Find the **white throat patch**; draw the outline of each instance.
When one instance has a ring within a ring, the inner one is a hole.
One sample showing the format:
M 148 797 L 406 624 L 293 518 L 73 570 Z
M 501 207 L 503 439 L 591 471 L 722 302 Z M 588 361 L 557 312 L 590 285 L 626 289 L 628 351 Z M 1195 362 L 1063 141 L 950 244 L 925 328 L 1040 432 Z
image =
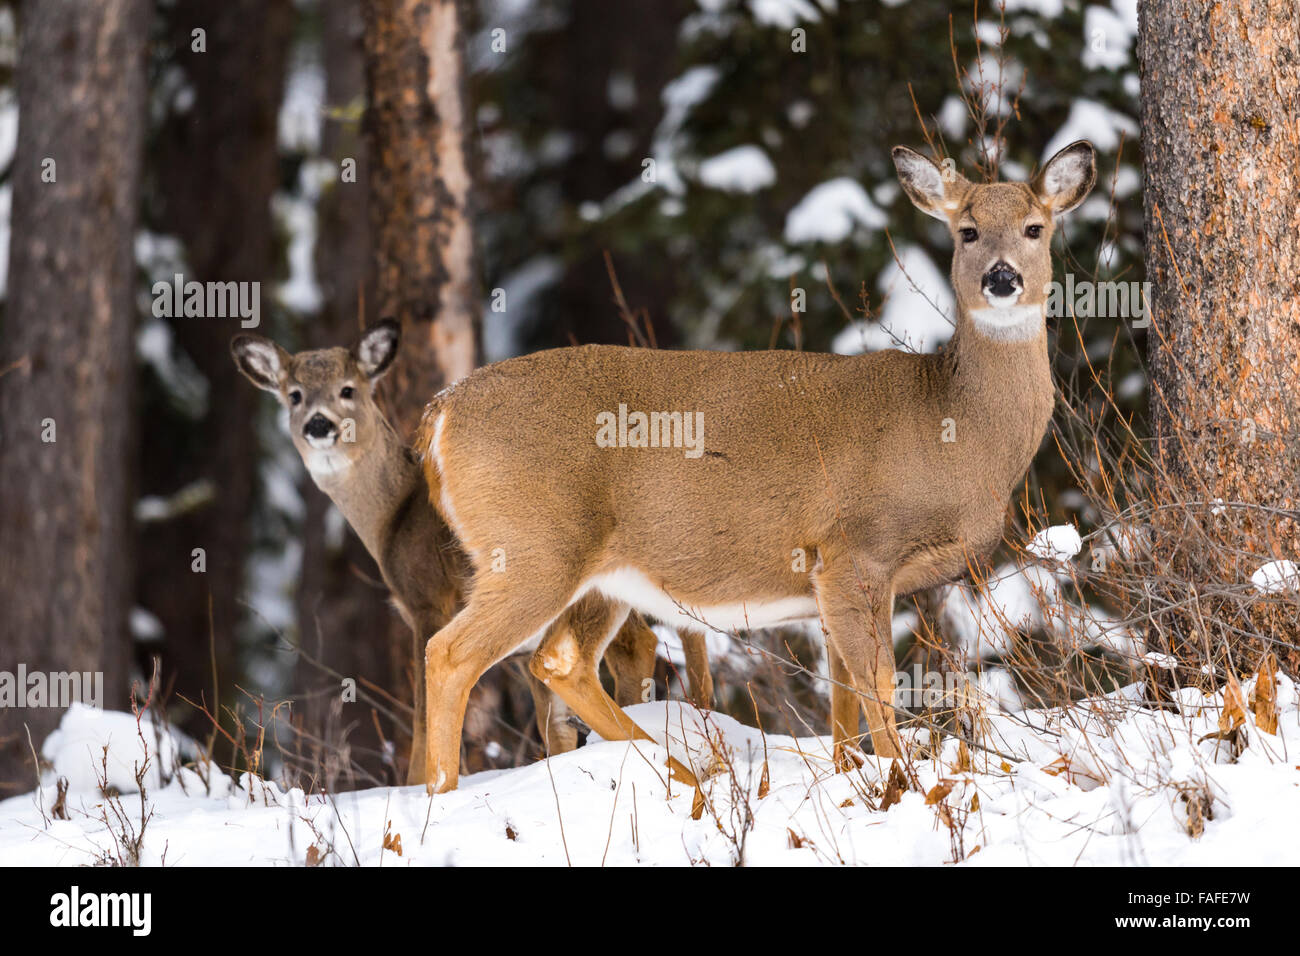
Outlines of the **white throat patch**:
M 314 449 L 303 454 L 304 463 L 312 477 L 318 484 L 322 480 L 327 480 L 341 474 L 351 467 L 352 463 L 350 458 L 335 448 L 331 447 L 324 449 Z
M 996 341 L 1007 342 L 1027 341 L 1037 337 L 1044 325 L 1044 308 L 1043 304 L 1019 305 L 1009 304 L 1004 306 L 996 305 L 981 309 L 972 309 L 969 314 L 978 332 L 985 337 Z

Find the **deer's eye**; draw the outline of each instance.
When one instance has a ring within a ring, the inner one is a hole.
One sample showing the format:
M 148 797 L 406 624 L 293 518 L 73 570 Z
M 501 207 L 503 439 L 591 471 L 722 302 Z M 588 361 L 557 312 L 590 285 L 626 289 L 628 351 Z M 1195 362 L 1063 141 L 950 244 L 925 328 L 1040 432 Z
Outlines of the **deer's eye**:
M 289 393 L 290 403 L 295 406 L 299 405 L 302 400 L 302 395 L 301 391 L 295 389 Z
M 1032 239 L 1037 239 L 1041 237 L 1043 226 L 1036 224 L 1026 227 L 1025 232 L 1026 237 Z
M 352 399 L 354 395 L 354 390 L 352 386 L 344 386 L 340 392 L 340 397 L 344 399 Z
M 968 244 L 975 242 L 978 238 L 978 231 L 974 228 L 967 227 L 959 230 L 959 233 L 963 242 Z

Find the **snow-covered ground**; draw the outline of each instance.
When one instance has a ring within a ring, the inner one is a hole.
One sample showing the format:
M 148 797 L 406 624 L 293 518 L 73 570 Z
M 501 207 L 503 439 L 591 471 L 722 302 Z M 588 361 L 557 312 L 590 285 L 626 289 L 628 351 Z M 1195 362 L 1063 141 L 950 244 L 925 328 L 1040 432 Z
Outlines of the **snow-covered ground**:
M 428 798 L 422 787 L 382 788 L 324 796 L 285 792 L 245 775 L 239 784 L 224 774 L 181 769 L 164 784 L 146 778 L 147 825 L 139 856 L 144 864 L 199 865 L 352 865 L 761 865 L 869 864 L 873 865 L 1292 864 L 1300 863 L 1300 708 L 1294 683 L 1279 675 L 1273 707 L 1253 678 L 1224 694 L 1178 691 L 1176 708 L 1144 708 L 1140 684 L 1066 710 L 989 713 L 975 721 L 981 751 L 947 738 L 934 754 L 925 745 L 926 731 L 908 732 L 911 780 L 906 790 L 887 786 L 891 770 L 869 760 L 857 773 L 832 773 L 828 737 L 765 735 L 718 713 L 706 716 L 678 702 L 639 704 L 629 713 L 700 770 L 709 804 L 701 819 L 691 820 L 692 794 L 675 781 L 665 793 L 664 753 L 657 745 L 594 741 L 575 752 L 521 768 L 465 776 L 456 792 Z M 141 810 L 132 767 L 146 749 L 129 714 L 88 714 L 77 707 L 43 753 L 70 782 L 64 819 L 55 819 L 55 775 L 39 791 L 0 802 L 0 863 L 26 865 L 82 865 L 119 856 L 125 837 L 117 811 L 138 822 Z M 102 775 L 104 740 L 110 740 L 109 779 L 124 794 L 105 799 L 94 782 Z M 147 725 L 143 736 L 152 754 L 157 738 Z

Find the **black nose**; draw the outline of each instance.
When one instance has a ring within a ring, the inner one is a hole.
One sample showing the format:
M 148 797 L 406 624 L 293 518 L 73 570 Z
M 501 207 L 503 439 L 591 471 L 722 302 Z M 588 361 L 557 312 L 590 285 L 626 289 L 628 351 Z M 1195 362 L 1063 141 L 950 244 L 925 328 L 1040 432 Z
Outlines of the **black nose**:
M 1007 263 L 999 261 L 983 276 L 982 283 L 983 290 L 997 297 L 1007 297 L 1023 289 L 1023 280 L 1019 273 Z
M 319 413 L 315 413 L 304 427 L 304 434 L 309 437 L 314 438 L 322 438 L 326 437 L 333 431 L 334 427 L 333 423 L 327 418 Z

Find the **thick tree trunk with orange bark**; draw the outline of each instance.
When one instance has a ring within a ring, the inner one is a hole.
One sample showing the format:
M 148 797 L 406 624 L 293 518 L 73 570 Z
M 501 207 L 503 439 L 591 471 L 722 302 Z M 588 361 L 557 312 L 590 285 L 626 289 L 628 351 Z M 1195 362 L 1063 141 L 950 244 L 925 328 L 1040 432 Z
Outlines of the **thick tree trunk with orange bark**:
M 399 361 L 380 385 L 380 400 L 401 436 L 410 437 L 427 402 L 437 391 L 467 374 L 477 365 L 479 300 L 472 214 L 471 111 L 466 88 L 465 46 L 468 30 L 465 6 L 458 0 L 365 0 L 364 37 L 367 108 L 363 125 L 368 149 L 369 216 L 374 300 L 366 303 L 367 318 L 394 317 L 401 321 L 403 339 Z M 423 720 L 423 643 L 430 635 L 417 636 L 413 648 L 411 634 L 396 620 L 389 627 L 389 645 L 396 653 L 395 667 L 409 663 L 413 687 L 394 689 L 401 696 L 414 692 L 418 720 Z M 478 685 L 466 716 L 466 743 L 475 751 L 474 727 L 481 725 L 496 736 L 492 724 L 502 696 L 495 678 Z M 460 603 L 459 581 L 446 579 L 447 606 Z
M 466 16 L 460 0 L 369 0 L 365 8 L 365 39 L 368 106 L 364 125 L 369 148 L 370 219 L 377 300 L 368 311 L 372 317 L 397 317 L 403 325 L 403 359 L 385 387 L 399 432 L 409 435 L 429 398 L 445 385 L 467 374 L 476 365 L 478 300 L 471 209 L 472 176 L 469 155 L 472 119 L 466 93 L 464 54 Z
M 1139 56 L 1141 65 L 1147 271 L 1156 288 L 1149 336 L 1157 467 L 1167 475 L 1166 487 L 1191 503 L 1158 529 L 1157 559 L 1180 585 L 1184 604 L 1194 583 L 1202 605 L 1169 617 L 1174 643 L 1208 644 L 1233 655 L 1276 639 L 1300 648 L 1300 606 L 1294 594 L 1263 598 L 1249 586 L 1251 572 L 1268 561 L 1287 558 L 1300 562 L 1300 433 L 1300 84 L 1300 9 L 1294 0 L 1228 0 L 1206 6 L 1159 0 L 1145 0 L 1140 7 Z M 1208 607 L 1204 593 L 1236 588 L 1237 596 Z

